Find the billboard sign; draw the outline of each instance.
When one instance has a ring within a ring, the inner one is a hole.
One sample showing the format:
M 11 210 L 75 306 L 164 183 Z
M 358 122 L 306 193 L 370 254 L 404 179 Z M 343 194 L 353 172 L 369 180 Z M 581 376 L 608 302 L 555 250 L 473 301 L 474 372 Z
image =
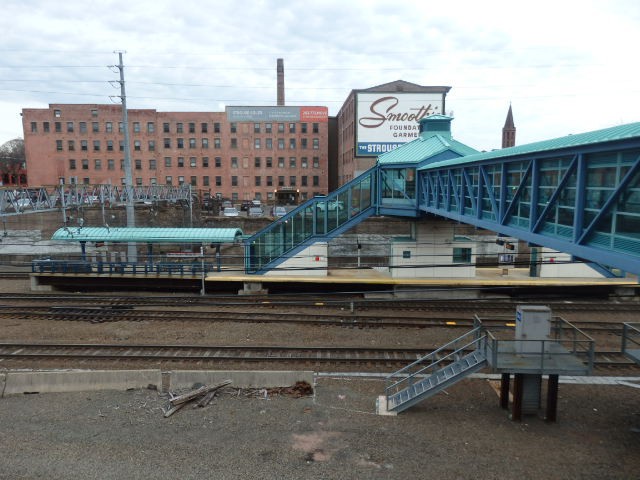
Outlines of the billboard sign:
M 328 122 L 328 111 L 327 107 L 298 107 L 276 106 L 262 106 L 258 107 L 240 106 L 226 106 L 227 121 L 232 122 L 297 122 L 301 121 L 318 122 Z
M 419 137 L 419 120 L 433 114 L 444 114 L 443 109 L 444 97 L 443 93 L 408 93 L 394 92 L 392 93 L 358 93 L 356 101 L 357 112 L 356 147 L 356 156 L 376 156 L 392 150 L 403 144 Z

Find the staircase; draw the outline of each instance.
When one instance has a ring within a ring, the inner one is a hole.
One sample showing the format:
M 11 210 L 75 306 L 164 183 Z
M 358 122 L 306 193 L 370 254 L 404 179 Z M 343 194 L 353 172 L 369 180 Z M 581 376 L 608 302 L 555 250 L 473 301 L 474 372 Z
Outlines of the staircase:
M 480 326 L 466 333 L 460 337 L 387 377 L 387 384 L 384 395 L 379 398 L 377 410 L 379 414 L 393 415 L 403 411 L 419 402 L 432 396 L 482 368 L 488 363 L 485 352 L 486 338 Z
M 245 273 L 261 274 L 273 269 L 315 242 L 326 241 L 346 231 L 376 213 L 377 197 L 377 174 L 378 170 L 377 165 L 326 196 L 312 198 L 244 241 L 245 245 Z

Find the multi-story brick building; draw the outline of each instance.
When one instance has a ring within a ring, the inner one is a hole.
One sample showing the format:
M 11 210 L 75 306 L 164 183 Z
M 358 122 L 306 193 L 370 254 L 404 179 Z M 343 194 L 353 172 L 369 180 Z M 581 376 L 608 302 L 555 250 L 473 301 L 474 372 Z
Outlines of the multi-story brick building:
M 338 154 L 337 163 L 337 184 L 341 185 L 351 180 L 374 165 L 378 156 L 418 137 L 418 121 L 429 114 L 445 114 L 445 98 L 451 87 L 445 86 L 423 86 L 401 80 L 392 82 L 365 89 L 352 90 L 337 115 Z
M 261 106 L 257 107 L 227 107 L 226 112 L 160 112 L 153 109 L 128 109 L 131 166 L 134 185 L 173 184 L 191 184 L 194 189 L 208 191 L 233 200 L 258 199 L 291 203 L 327 193 L 328 177 L 328 112 L 326 107 Z M 124 138 L 121 106 L 94 104 L 51 104 L 48 109 L 22 109 L 26 159 L 30 186 L 37 186 L 74 182 L 86 184 L 124 183 Z

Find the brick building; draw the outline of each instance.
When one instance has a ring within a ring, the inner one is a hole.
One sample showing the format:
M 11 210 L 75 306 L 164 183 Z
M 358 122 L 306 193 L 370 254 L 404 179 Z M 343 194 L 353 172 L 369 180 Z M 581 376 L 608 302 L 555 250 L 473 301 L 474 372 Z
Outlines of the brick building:
M 337 184 L 341 185 L 353 179 L 374 165 L 378 155 L 382 154 L 418 137 L 418 120 L 430 114 L 445 114 L 445 97 L 452 87 L 444 86 L 423 86 L 401 80 L 392 82 L 365 89 L 352 90 L 337 115 Z
M 257 107 L 227 107 L 226 112 L 160 112 L 153 109 L 128 109 L 128 119 L 133 182 L 137 185 L 170 184 L 190 184 L 197 190 L 204 190 L 233 200 L 260 199 L 267 201 L 277 199 L 282 203 L 294 203 L 328 192 L 328 112 L 326 107 L 261 106 Z M 51 104 L 48 109 L 22 109 L 25 149 L 30 186 L 52 185 L 61 182 L 90 184 L 124 184 L 124 135 L 122 129 L 122 111 L 120 105 L 82 104 Z

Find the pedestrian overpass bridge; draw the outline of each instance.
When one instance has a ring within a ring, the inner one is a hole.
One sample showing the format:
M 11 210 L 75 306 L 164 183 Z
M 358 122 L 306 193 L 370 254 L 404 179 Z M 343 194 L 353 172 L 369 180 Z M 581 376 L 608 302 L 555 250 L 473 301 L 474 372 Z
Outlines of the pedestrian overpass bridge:
M 379 157 L 375 166 L 325 197 L 314 197 L 280 219 L 245 240 L 245 272 L 251 274 L 265 274 L 315 243 L 328 241 L 373 215 L 399 216 L 419 219 L 434 215 L 468 224 L 570 254 L 610 277 L 612 268 L 640 275 L 640 122 L 488 152 L 479 152 L 453 139 L 451 135 L 451 116 L 433 115 L 421 120 L 419 138 Z

